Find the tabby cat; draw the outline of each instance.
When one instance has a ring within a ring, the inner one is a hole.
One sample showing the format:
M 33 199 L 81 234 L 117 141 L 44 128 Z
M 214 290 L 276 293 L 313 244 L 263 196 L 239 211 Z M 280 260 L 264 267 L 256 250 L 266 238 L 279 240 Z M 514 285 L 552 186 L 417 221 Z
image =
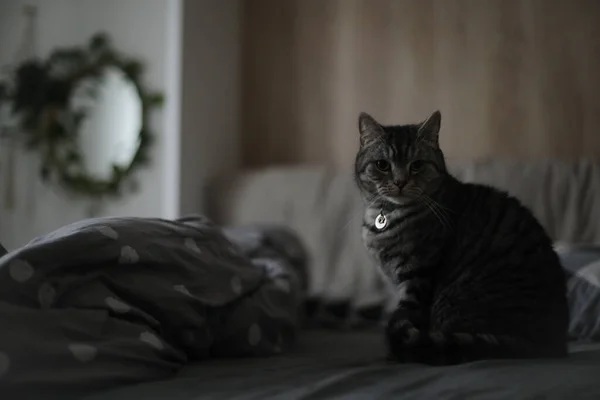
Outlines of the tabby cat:
M 390 357 L 395 361 L 445 365 L 485 359 L 563 357 L 567 355 L 568 312 L 565 275 L 550 238 L 531 212 L 515 198 L 501 191 L 485 185 L 460 182 L 449 173 L 438 140 L 442 115 L 437 110 L 423 123 L 394 126 L 382 126 L 368 114 L 361 113 L 359 119 L 360 145 L 355 164 L 355 180 L 367 205 L 362 230 L 364 243 L 382 272 L 396 288 L 400 299 L 387 324 L 386 337 Z

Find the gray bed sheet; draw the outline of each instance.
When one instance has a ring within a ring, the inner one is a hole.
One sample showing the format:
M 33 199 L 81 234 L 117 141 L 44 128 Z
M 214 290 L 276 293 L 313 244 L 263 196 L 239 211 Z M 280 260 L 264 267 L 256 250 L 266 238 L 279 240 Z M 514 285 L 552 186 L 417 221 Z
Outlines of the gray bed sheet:
M 302 300 L 302 280 L 296 272 L 294 257 L 287 257 L 288 251 L 278 250 L 277 242 L 263 242 L 270 232 L 280 239 L 279 247 L 295 247 L 291 235 L 286 242 L 283 230 L 255 230 L 226 232 L 204 217 L 196 216 L 177 221 L 143 218 L 101 218 L 77 222 L 34 240 L 27 245 L 0 257 L 0 400 L 69 400 L 110 388 L 171 377 L 191 362 L 208 358 L 239 356 L 264 356 L 285 352 L 294 342 L 299 325 Z
M 600 344 L 572 344 L 570 358 L 562 360 L 484 361 L 449 367 L 430 367 L 416 364 L 402 365 L 389 364 L 383 360 L 384 348 L 381 334 L 378 330 L 348 332 L 320 330 L 302 331 L 300 342 L 292 352 L 268 358 L 256 358 L 211 360 L 187 366 L 175 377 L 168 380 L 127 387 L 88 397 L 84 400 L 146 400 L 163 399 L 167 400 L 232 399 L 392 399 L 508 399 L 512 400 L 539 399 L 600 399 Z

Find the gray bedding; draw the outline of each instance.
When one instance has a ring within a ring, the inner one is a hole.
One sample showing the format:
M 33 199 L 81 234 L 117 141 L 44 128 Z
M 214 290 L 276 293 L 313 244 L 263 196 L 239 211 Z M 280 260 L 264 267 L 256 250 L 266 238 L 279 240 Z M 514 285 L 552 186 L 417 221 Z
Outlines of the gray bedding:
M 83 221 L 60 229 L 0 258 L 0 399 L 68 399 L 126 384 L 168 378 L 192 361 L 214 357 L 243 356 L 267 356 L 285 351 L 294 340 L 298 328 L 301 299 L 302 276 L 289 253 L 298 253 L 296 244 L 290 238 L 284 246 L 250 238 L 269 236 L 253 230 L 254 234 L 229 232 L 238 242 L 228 239 L 223 230 L 201 216 L 175 221 L 133 218 L 107 218 Z
M 381 333 L 377 331 L 340 331 L 313 330 L 302 332 L 297 347 L 289 353 L 266 358 L 213 360 L 187 366 L 175 377 L 169 380 L 128 387 L 88 397 L 84 400 L 160 400 L 245 399 L 295 400 L 340 399 L 391 399 L 410 400 L 449 399 L 504 400 L 561 399 L 600 400 L 600 344 L 588 345 L 573 345 L 571 358 L 564 360 L 486 361 L 450 367 L 430 367 L 419 365 L 391 365 L 382 361 L 383 347 Z
M 56 399 L 117 400 L 182 399 L 372 399 L 383 398 L 406 399 L 600 399 L 600 344 L 573 344 L 571 358 L 561 360 L 489 361 L 439 368 L 416 365 L 395 365 L 384 362 L 383 336 L 378 329 L 352 330 L 300 330 L 300 311 L 307 280 L 303 248 L 293 233 L 279 228 L 252 227 L 223 230 L 201 216 L 173 221 L 131 218 L 109 218 L 83 221 L 60 229 L 0 258 L 0 399 Z

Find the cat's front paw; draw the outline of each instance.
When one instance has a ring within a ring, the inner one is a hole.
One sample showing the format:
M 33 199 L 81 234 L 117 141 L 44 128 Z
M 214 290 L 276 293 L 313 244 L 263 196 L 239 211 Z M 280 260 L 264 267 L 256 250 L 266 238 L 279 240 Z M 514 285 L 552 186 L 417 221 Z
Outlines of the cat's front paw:
M 386 331 L 386 335 L 389 341 L 400 343 L 404 345 L 408 346 L 416 342 L 421 332 L 420 330 L 413 325 L 410 321 L 403 319 L 391 319 L 388 323 Z
M 388 326 L 392 323 L 401 324 L 410 324 L 414 327 L 420 330 L 427 330 L 428 320 L 424 313 L 421 309 L 414 309 L 402 307 L 398 307 L 390 314 Z
M 388 352 L 387 361 L 404 362 L 414 362 L 414 350 L 419 341 L 422 331 L 415 327 L 412 322 L 404 318 L 402 313 L 394 313 L 388 322 L 386 330 L 386 337 Z

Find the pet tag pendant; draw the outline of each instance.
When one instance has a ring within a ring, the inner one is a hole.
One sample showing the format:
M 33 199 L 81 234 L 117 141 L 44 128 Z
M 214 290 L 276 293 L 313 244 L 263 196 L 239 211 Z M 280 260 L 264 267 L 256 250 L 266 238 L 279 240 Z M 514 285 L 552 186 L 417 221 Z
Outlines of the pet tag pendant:
M 380 230 L 384 228 L 387 224 L 387 218 L 381 213 L 376 217 L 375 222 L 375 227 Z

